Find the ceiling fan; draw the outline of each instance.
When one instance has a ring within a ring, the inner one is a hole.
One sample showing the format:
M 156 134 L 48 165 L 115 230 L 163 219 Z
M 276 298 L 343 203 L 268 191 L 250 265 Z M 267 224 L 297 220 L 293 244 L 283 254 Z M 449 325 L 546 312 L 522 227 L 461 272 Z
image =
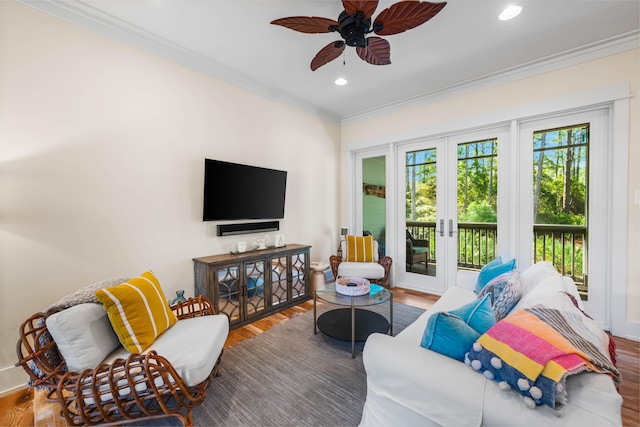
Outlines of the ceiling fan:
M 344 40 L 338 40 L 330 43 L 320 50 L 313 59 L 311 63 L 311 71 L 315 70 L 340 56 L 347 45 L 355 47 L 359 57 L 370 64 L 377 65 L 385 65 L 390 64 L 390 46 L 388 41 L 380 37 L 372 36 L 366 37 L 372 32 L 380 36 L 385 36 L 401 33 L 421 25 L 439 13 L 445 6 L 447 2 L 435 3 L 407 0 L 398 2 L 385 9 L 372 21 L 372 16 L 378 5 L 378 0 L 368 0 L 352 1 L 342 0 L 344 11 L 340 13 L 337 21 L 328 18 L 297 16 L 273 20 L 270 24 L 279 25 L 297 31 L 305 33 L 321 33 L 338 32 Z

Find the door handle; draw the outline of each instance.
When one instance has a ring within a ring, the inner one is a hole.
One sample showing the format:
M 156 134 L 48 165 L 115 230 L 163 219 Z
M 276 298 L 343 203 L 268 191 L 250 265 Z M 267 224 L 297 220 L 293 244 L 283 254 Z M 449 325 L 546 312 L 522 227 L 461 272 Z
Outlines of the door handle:
M 441 237 L 444 236 L 444 221 L 442 218 L 440 221 L 440 230 L 436 229 L 435 232 L 440 234 Z
M 457 232 L 457 230 L 453 230 L 453 220 L 451 219 L 449 219 L 449 237 L 453 237 L 453 234 Z

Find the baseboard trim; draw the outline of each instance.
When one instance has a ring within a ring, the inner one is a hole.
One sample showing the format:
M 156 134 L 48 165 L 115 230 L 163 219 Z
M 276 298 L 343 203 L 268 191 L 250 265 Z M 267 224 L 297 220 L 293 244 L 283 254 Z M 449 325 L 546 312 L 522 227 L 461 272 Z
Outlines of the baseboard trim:
M 633 341 L 640 342 L 640 322 L 631 321 L 627 321 L 625 338 Z

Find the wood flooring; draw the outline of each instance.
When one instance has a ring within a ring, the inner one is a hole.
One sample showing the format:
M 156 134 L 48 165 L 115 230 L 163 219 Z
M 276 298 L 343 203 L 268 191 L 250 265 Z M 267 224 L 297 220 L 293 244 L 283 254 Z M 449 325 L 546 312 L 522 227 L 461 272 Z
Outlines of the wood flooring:
M 66 426 L 64 421 L 56 415 L 57 407 L 44 401 L 44 393 L 30 390 L 21 390 L 0 398 L 0 426 Z M 640 343 L 617 337 L 614 337 L 617 347 L 618 361 L 618 367 L 622 374 L 623 381 L 620 387 L 620 392 L 624 400 L 622 410 L 622 416 L 623 426 L 634 427 L 640 426 L 639 410 L 640 406 Z M 308 301 L 230 332 L 225 348 L 233 347 L 238 343 L 264 332 L 275 325 L 293 318 L 313 309 L 313 301 Z M 438 297 L 407 289 L 393 288 L 394 301 L 426 309 L 436 302 Z

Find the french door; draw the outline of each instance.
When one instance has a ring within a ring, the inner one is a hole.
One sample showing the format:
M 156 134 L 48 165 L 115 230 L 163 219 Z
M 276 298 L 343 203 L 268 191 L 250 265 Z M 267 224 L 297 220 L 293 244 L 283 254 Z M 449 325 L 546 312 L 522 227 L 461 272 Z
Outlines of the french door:
M 503 128 L 489 129 L 407 144 L 397 147 L 397 169 L 400 174 L 398 181 L 396 204 L 398 262 L 395 269 L 398 283 L 405 287 L 436 293 L 441 293 L 454 284 L 456 271 L 460 269 L 479 269 L 498 255 L 500 247 L 505 248 L 503 256 L 509 256 L 507 241 L 503 242 L 498 231 L 498 225 L 508 224 L 509 220 L 500 201 L 501 194 L 507 194 L 507 189 L 503 188 L 509 180 L 499 179 L 499 162 L 507 163 L 509 133 Z

